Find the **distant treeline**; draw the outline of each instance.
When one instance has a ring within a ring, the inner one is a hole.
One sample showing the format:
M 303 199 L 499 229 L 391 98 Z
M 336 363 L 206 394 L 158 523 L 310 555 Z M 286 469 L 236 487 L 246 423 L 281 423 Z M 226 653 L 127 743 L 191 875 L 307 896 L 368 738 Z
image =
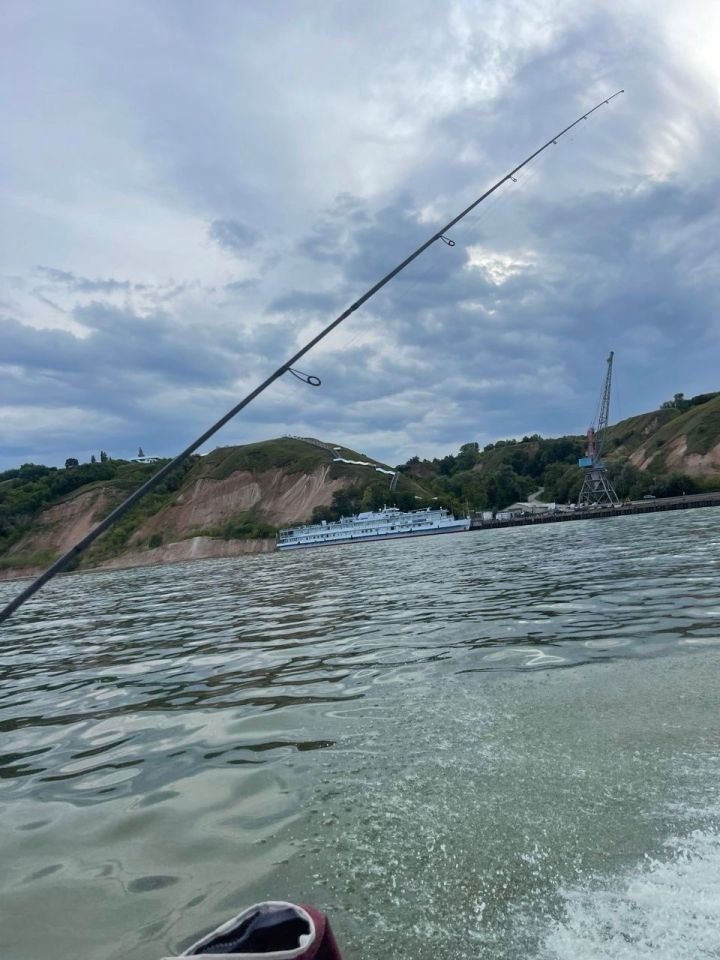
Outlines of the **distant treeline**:
M 693 407 L 701 405 L 719 396 L 720 396 L 720 391 L 695 395 L 691 398 L 686 399 L 683 393 L 676 393 L 672 400 L 666 401 L 661 404 L 661 409 L 674 409 L 681 412 L 685 412 Z
M 429 461 L 414 457 L 397 468 L 414 476 L 455 511 L 490 509 L 501 509 L 514 502 L 526 501 L 531 493 L 543 488 L 542 501 L 567 503 L 576 502 L 584 477 L 576 462 L 584 451 L 584 442 L 578 437 L 547 439 L 534 435 L 519 440 L 511 439 L 489 444 L 481 452 L 477 443 L 464 443 L 457 454 Z M 606 460 L 607 471 L 621 499 L 639 499 L 645 495 L 670 496 L 717 488 L 717 479 L 699 480 L 678 471 L 665 472 L 662 461 L 656 467 L 641 472 L 627 457 L 611 454 Z
M 35 516 L 43 510 L 80 488 L 99 482 L 114 481 L 120 498 L 123 491 L 129 492 L 146 480 L 161 464 L 143 464 L 120 460 L 112 460 L 105 455 L 101 460 L 83 464 L 72 458 L 67 460 L 65 469 L 29 463 L 0 473 L 0 552 L 6 550 L 29 529 Z M 192 465 L 190 461 L 185 469 L 181 468 L 166 479 L 161 488 L 165 492 L 178 489 L 186 471 Z

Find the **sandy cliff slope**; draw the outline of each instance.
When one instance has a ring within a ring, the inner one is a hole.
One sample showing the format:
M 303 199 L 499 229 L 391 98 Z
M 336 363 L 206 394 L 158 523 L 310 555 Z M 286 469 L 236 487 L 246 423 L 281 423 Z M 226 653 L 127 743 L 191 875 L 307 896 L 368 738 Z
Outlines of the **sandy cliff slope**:
M 30 532 L 8 550 L 8 557 L 28 555 L 42 550 L 60 554 L 68 550 L 92 529 L 110 504 L 110 493 L 107 485 L 100 484 L 82 489 L 44 511 L 37 517 Z
M 223 528 L 243 517 L 255 518 L 258 523 L 276 527 L 309 520 L 315 507 L 331 505 L 333 494 L 357 481 L 357 468 L 338 469 L 329 451 L 288 439 L 241 447 L 220 448 L 198 462 L 184 479 L 178 491 L 167 493 L 158 509 L 135 523 L 126 539 L 114 550 L 103 550 L 102 538 L 94 545 L 83 566 L 119 567 L 262 552 L 274 549 L 274 539 L 240 538 Z M 7 561 L 17 560 L 17 567 L 8 562 L 0 572 L 0 578 L 33 575 L 76 543 L 129 492 L 112 480 L 96 482 L 69 495 L 36 516 L 29 531 L 4 554 Z M 282 465 L 273 465 L 273 459 L 282 461 Z
M 333 479 L 329 476 L 331 465 L 327 463 L 318 466 L 309 473 L 290 474 L 281 468 L 274 468 L 257 474 L 246 471 L 237 471 L 221 479 L 205 476 L 192 480 L 181 492 L 173 503 L 148 520 L 133 536 L 132 543 L 138 543 L 155 533 L 163 533 L 166 540 L 181 538 L 191 532 L 209 530 L 222 525 L 241 512 L 255 510 L 269 523 L 275 526 L 310 519 L 314 507 L 330 505 L 334 492 L 347 486 L 351 482 L 347 476 Z
M 669 472 L 678 472 L 697 477 L 717 475 L 720 471 L 720 395 L 713 395 L 707 402 L 698 404 L 682 412 L 664 409 L 654 414 L 633 418 L 612 428 L 618 435 L 627 426 L 627 437 L 622 437 L 632 463 L 643 470 L 659 468 Z

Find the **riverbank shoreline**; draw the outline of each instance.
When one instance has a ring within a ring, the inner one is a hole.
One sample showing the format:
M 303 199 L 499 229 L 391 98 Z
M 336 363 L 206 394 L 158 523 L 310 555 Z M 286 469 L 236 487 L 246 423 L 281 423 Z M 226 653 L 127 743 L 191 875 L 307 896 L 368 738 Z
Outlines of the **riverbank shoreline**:
M 88 573 L 172 564 L 203 559 L 221 559 L 231 557 L 272 552 L 275 547 L 275 539 L 225 539 L 206 537 L 196 537 L 171 543 L 155 548 L 130 551 L 96 565 L 79 568 L 71 572 L 78 573 Z M 34 568 L 10 568 L 6 570 L 0 570 L 0 581 L 11 581 L 35 578 L 45 571 L 43 566 Z
M 130 551 L 92 566 L 82 567 L 71 572 L 86 573 L 130 569 L 206 559 L 220 559 L 240 556 L 271 553 L 275 550 L 275 539 L 224 539 L 199 536 L 153 548 Z M 720 507 L 720 492 L 669 498 L 658 498 L 647 502 L 637 501 L 615 507 L 600 507 L 587 510 L 519 517 L 506 520 L 474 521 L 467 532 L 586 520 L 610 519 L 671 511 Z M 0 582 L 33 579 L 44 572 L 45 567 L 0 569 Z

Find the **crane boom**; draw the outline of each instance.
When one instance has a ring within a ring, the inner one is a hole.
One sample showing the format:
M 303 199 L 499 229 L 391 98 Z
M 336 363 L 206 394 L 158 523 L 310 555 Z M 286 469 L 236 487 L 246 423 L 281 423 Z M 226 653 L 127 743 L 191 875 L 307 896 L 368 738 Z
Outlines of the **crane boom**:
M 607 369 L 600 406 L 597 419 L 597 427 L 595 433 L 596 437 L 597 459 L 600 460 L 604 443 L 606 430 L 608 425 L 613 362 L 614 352 L 611 350 L 607 360 Z

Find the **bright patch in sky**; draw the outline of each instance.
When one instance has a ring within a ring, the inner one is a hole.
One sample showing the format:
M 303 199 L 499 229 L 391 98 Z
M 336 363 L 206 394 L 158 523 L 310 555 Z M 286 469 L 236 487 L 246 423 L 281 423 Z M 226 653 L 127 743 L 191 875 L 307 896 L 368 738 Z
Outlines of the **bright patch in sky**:
M 468 268 L 481 270 L 492 284 L 498 286 L 504 283 L 510 278 L 528 269 L 532 263 L 531 259 L 516 257 L 485 249 L 480 246 L 470 246 L 468 250 Z

